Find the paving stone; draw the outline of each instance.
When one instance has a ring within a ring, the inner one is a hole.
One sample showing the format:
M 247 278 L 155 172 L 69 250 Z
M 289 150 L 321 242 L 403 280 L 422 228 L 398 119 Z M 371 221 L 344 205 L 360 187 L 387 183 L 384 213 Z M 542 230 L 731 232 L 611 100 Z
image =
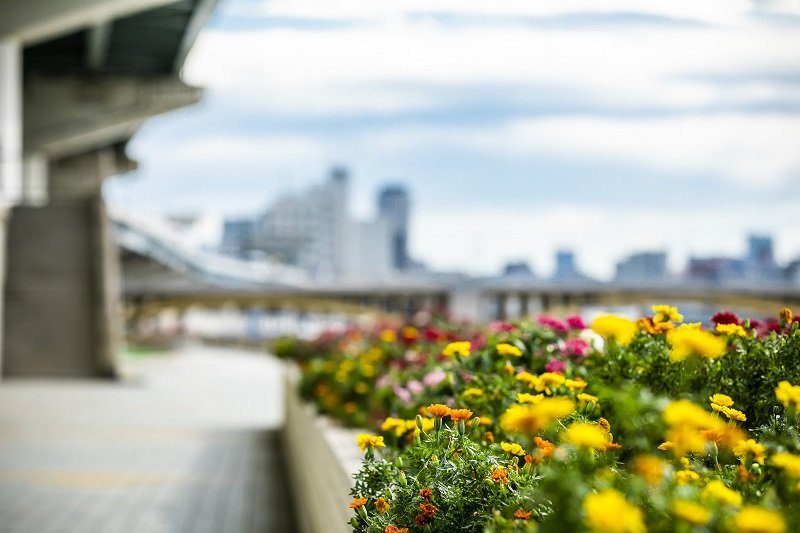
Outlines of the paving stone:
M 0 382 L 0 531 L 7 533 L 290 533 L 296 531 L 285 481 L 279 434 L 283 415 L 281 365 L 276 361 L 260 354 L 188 345 L 165 356 L 131 362 L 125 368 L 127 378 L 121 382 L 30 380 L 17 379 Z

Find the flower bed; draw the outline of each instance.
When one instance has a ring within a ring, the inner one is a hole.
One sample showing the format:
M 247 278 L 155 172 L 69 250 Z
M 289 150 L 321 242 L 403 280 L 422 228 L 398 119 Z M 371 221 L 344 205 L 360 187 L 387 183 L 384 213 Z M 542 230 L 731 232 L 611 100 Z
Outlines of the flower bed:
M 577 316 L 564 321 L 542 316 L 536 323 L 494 324 L 486 331 L 443 324 L 419 329 L 406 327 L 366 332 L 351 331 L 328 340 L 328 357 L 303 360 L 300 390 L 307 400 L 344 423 L 371 429 L 374 434 L 348 435 L 351 451 L 357 442 L 365 455 L 354 484 L 318 482 L 339 497 L 330 507 L 322 532 L 349 518 L 351 531 L 394 533 L 426 531 L 781 531 L 800 531 L 800 440 L 797 411 L 800 404 L 800 332 L 788 309 L 772 322 L 741 321 L 728 313 L 715 315 L 713 328 L 684 323 L 676 308 L 654 306 L 654 315 L 635 322 L 616 316 L 598 317 L 588 329 Z M 305 448 L 302 455 L 326 456 L 323 451 Z M 349 501 L 350 515 L 340 514 Z

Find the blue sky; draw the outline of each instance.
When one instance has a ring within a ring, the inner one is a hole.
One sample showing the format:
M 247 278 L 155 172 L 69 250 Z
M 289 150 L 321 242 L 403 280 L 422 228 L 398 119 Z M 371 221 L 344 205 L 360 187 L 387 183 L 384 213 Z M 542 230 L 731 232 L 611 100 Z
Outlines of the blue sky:
M 779 258 L 785 262 L 800 255 L 800 1 L 685 0 L 563 0 L 555 3 L 520 0 L 337 0 L 222 0 L 213 20 L 197 42 L 183 71 L 187 81 L 208 89 L 202 104 L 149 121 L 129 147 L 141 170 L 108 184 L 109 201 L 160 213 L 204 212 L 219 217 L 257 213 L 279 194 L 299 190 L 324 178 L 330 166 L 340 162 L 352 170 L 352 211 L 362 217 L 371 216 L 378 187 L 387 181 L 404 183 L 413 194 L 412 252 L 435 267 L 482 273 L 496 272 L 506 260 L 529 260 L 538 274 L 548 274 L 556 248 L 574 248 L 582 268 L 593 275 L 609 277 L 615 261 L 635 249 L 667 249 L 676 270 L 689 255 L 742 254 L 748 231 L 772 234 Z

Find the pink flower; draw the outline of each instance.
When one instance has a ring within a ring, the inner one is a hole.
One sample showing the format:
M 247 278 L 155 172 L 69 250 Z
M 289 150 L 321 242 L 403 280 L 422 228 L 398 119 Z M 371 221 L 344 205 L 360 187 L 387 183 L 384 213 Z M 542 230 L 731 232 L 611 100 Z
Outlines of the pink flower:
M 560 320 L 555 318 L 548 315 L 542 315 L 537 318 L 537 323 L 542 326 L 547 327 L 556 331 L 561 332 L 565 332 L 569 330 L 567 324 Z
M 566 321 L 570 328 L 574 329 L 578 329 L 582 330 L 588 328 L 581 316 L 577 315 L 571 315 L 566 318 Z
M 565 341 L 565 346 L 562 352 L 565 355 L 570 356 L 585 357 L 589 348 L 589 342 L 582 338 L 570 338 Z
M 390 385 L 391 385 L 391 380 L 388 375 L 383 374 L 376 381 L 375 385 L 376 389 L 381 389 Z
M 412 398 L 410 392 L 404 388 L 399 386 L 395 386 L 393 390 L 396 396 L 401 399 L 404 403 L 408 404 L 411 403 Z
M 507 332 L 513 331 L 516 328 L 510 323 L 502 321 L 493 321 L 489 326 L 490 332 L 494 333 Z
M 412 380 L 407 383 L 406 387 L 411 393 L 416 395 L 420 393 L 425 389 L 424 385 L 420 381 L 416 380 Z
M 556 359 L 551 359 L 545 366 L 545 370 L 548 372 L 564 372 L 566 366 L 564 362 L 560 360 Z
M 447 376 L 446 372 L 442 371 L 435 371 L 430 373 L 423 377 L 423 381 L 424 385 L 428 387 L 432 387 L 442 382 Z

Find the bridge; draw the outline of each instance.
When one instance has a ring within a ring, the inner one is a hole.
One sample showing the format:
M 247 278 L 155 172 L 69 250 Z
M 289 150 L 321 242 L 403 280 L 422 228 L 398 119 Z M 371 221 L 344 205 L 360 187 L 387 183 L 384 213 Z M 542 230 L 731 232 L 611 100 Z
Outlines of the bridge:
M 114 208 L 112 218 L 123 251 L 124 295 L 129 318 L 148 316 L 168 309 L 180 311 L 195 307 L 212 308 L 229 307 L 298 312 L 359 314 L 372 311 L 392 314 L 409 315 L 421 310 L 444 312 L 457 319 L 480 321 L 517 318 L 539 313 L 564 313 L 591 306 L 643 305 L 655 302 L 696 302 L 722 309 L 745 309 L 754 313 L 773 315 L 783 305 L 800 307 L 800 287 L 781 283 L 752 285 L 745 284 L 726 286 L 684 283 L 641 284 L 591 281 L 560 282 L 523 278 L 478 278 L 399 275 L 383 281 L 345 280 L 330 282 L 314 280 L 299 269 L 265 261 L 248 261 L 186 246 L 177 231 L 169 226 Z

